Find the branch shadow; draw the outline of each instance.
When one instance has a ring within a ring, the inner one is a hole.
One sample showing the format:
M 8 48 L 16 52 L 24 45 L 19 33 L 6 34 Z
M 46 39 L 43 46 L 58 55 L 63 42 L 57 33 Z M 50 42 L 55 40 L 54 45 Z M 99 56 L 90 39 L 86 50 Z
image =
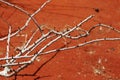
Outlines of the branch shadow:
M 14 80 L 17 80 L 17 76 L 22 76 L 20 77 L 29 76 L 35 76 L 44 66 L 57 56 L 57 55 L 59 51 L 55 52 L 57 53 L 53 53 L 55 54 L 41 65 L 40 66 L 33 74 L 18 74 L 16 73 L 15 77 L 14 75 Z M 37 80 L 41 78 L 51 77 L 51 75 L 46 75 L 48 76 L 38 76 L 33 80 Z

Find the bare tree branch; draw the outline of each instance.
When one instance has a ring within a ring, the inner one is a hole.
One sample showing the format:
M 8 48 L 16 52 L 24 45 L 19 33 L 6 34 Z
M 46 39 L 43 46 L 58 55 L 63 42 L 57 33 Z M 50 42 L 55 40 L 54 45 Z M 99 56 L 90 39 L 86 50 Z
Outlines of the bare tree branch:
M 79 47 L 86 46 L 84 45 L 95 43 L 93 42 L 108 41 L 116 41 L 120 40 L 120 37 L 104 37 L 104 36 L 101 38 L 92 39 L 88 41 L 80 43 L 78 43 L 80 44 L 65 46 L 69 44 L 66 41 L 66 44 L 62 44 L 62 48 L 61 46 L 58 46 L 58 48 L 47 50 L 47 49 L 61 40 L 62 38 L 69 39 L 71 40 L 71 44 L 72 42 L 72 40 L 77 40 L 81 39 L 85 37 L 87 37 L 91 35 L 92 31 L 98 27 L 101 27 L 109 29 L 119 34 L 120 32 L 119 30 L 111 26 L 104 24 L 97 24 L 91 27 L 87 30 L 83 29 L 81 26 L 92 19 L 94 16 L 95 15 L 91 15 L 87 17 L 77 24 L 77 25 L 63 31 L 57 31 L 53 29 L 46 32 L 42 29 L 42 27 L 37 21 L 34 17 L 36 15 L 52 0 L 48 0 L 43 3 L 33 14 L 28 13 L 28 12 L 21 8 L 16 5 L 15 5 L 4 0 L 0 0 L 0 2 L 1 2 L 18 10 L 22 12 L 28 16 L 29 17 L 26 21 L 24 25 L 22 26 L 16 31 L 12 33 L 12 29 L 11 31 L 12 26 L 6 21 L 4 21 L 8 26 L 9 28 L 7 36 L 1 37 L 0 40 L 2 42 L 7 40 L 6 50 L 6 54 L 5 57 L 0 58 L 0 61 L 5 61 L 5 63 L 1 63 L 0 66 L 0 67 L 4 67 L 4 69 L 0 71 L 0 76 L 9 77 L 13 76 L 17 73 L 18 73 L 25 68 L 34 62 L 37 57 L 41 55 L 48 54 L 55 52 L 67 50 L 75 49 Z M 25 30 L 27 28 L 31 28 L 27 25 L 29 25 L 31 20 L 33 20 L 34 24 L 38 27 L 37 28 L 30 36 L 26 41 L 23 46 L 19 47 L 15 46 L 15 48 L 16 54 L 12 55 L 11 50 L 12 52 L 10 43 L 12 42 L 12 38 L 16 37 L 15 35 L 19 34 L 20 32 Z M 76 31 L 80 31 L 84 33 L 79 34 L 76 36 L 70 35 Z M 36 51 L 38 46 L 40 50 Z M 14 66 L 16 66 L 19 68 L 14 68 Z M 39 32 L 40 35 L 36 34 Z M 37 39 L 35 38 L 36 36 L 38 37 Z M 17 51 L 18 49 L 18 53 Z M 35 50 L 36 52 L 34 52 Z

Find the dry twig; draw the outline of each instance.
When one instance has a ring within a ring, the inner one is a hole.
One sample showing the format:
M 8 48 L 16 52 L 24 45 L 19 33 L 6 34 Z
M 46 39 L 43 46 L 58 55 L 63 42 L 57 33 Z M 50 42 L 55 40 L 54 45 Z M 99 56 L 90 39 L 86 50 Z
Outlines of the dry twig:
M 75 26 L 74 26 L 68 30 L 64 31 L 57 31 L 53 29 L 48 31 L 49 32 L 45 33 L 44 32 L 42 29 L 42 28 L 34 17 L 37 14 L 43 9 L 45 5 L 51 1 L 49 0 L 48 0 L 32 14 L 29 14 L 28 12 L 21 8 L 11 3 L 7 2 L 4 0 L 0 0 L 0 2 L 1 2 L 15 8 L 24 13 L 28 16 L 30 17 L 28 18 L 23 26 L 15 32 L 13 34 L 11 31 L 11 27 L 8 23 L 7 25 L 9 26 L 9 31 L 7 36 L 0 38 L 0 41 L 5 41 L 7 38 L 7 42 L 6 55 L 5 57 L 0 58 L 0 61 L 6 61 L 6 63 L 0 64 L 0 67 L 4 67 L 4 68 L 0 73 L 1 76 L 9 77 L 14 75 L 25 68 L 26 67 L 34 62 L 36 58 L 42 54 L 48 54 L 54 52 L 62 51 L 72 49 L 74 49 L 78 47 L 82 47 L 82 46 L 96 42 L 103 41 L 111 41 L 120 40 L 120 38 L 119 37 L 111 38 L 107 37 L 95 39 L 88 41 L 72 46 L 65 46 L 61 48 L 62 47 L 54 49 L 53 49 L 46 51 L 45 50 L 59 40 L 64 37 L 64 38 L 73 40 L 77 40 L 82 38 L 85 37 L 89 36 L 93 30 L 97 27 L 104 27 L 112 30 L 119 34 L 120 32 L 120 31 L 116 29 L 111 26 L 110 26 L 103 24 L 98 24 L 92 27 L 88 30 L 85 30 L 81 28 L 81 26 L 95 16 L 93 15 L 91 15 L 87 17 L 82 21 Z M 31 20 L 33 20 L 34 24 L 38 27 L 37 28 L 31 36 L 27 41 L 23 47 L 18 50 L 20 51 L 16 54 L 11 56 L 10 49 L 11 45 L 10 44 L 11 40 L 9 40 L 13 37 L 14 37 L 22 31 L 26 29 L 24 28 L 29 28 L 28 26 Z M 79 27 L 84 33 L 77 36 L 71 36 L 70 33 L 71 35 L 73 31 L 77 31 Z M 37 50 L 35 49 L 43 43 L 43 42 L 47 42 L 47 43 L 38 50 L 40 51 L 38 51 L 33 54 L 32 51 Z M 37 35 L 37 31 L 38 32 L 41 34 L 38 39 L 37 39 L 32 43 L 33 38 Z M 21 61 L 18 62 L 17 59 L 28 59 L 30 60 Z M 18 66 L 18 68 L 16 69 L 13 68 L 13 66 Z M 52 40 L 48 42 L 47 41 L 50 39 Z

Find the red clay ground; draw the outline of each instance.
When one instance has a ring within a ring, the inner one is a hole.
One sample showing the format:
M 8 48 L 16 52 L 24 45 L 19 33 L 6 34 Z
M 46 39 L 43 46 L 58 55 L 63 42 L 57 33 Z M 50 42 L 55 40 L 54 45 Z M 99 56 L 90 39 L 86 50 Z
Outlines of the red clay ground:
M 59 52 L 55 57 L 50 60 L 49 60 L 55 53 L 40 56 L 40 62 L 36 61 L 31 65 L 23 70 L 16 76 L 17 80 L 120 80 L 120 45 L 119 47 L 120 41 L 103 41 L 105 42 L 94 43 L 86 46 L 71 50 Z M 120 30 L 119 25 L 120 27 L 120 0 L 68 0 L 52 0 L 40 13 L 35 16 L 35 17 L 39 22 L 41 24 L 46 25 L 50 28 L 54 27 L 58 30 L 63 30 L 67 27 L 69 27 L 75 25 L 82 20 L 88 16 L 92 14 L 96 15 L 93 19 L 86 23 L 83 27 L 86 29 L 98 23 L 102 23 L 106 24 L 111 25 Z M 27 18 L 27 16 L 17 10 L 2 3 L 0 3 L 0 16 L 9 22 L 13 26 L 12 30 L 14 31 L 18 29 L 19 26 L 22 26 Z M 7 0 L 15 4 L 32 13 L 39 8 L 39 7 L 45 0 L 15 0 Z M 109 31 L 105 29 L 104 32 L 99 32 L 96 28 L 96 30 L 92 32 L 92 35 L 85 39 L 80 39 L 82 40 L 81 42 L 89 39 L 93 39 L 98 38 L 104 36 L 109 37 L 119 37 L 119 35 L 113 32 L 109 32 Z M 2 19 L 0 19 L 0 36 L 3 36 L 7 34 L 8 30 L 8 26 L 4 23 Z M 25 31 L 21 34 L 30 34 L 29 31 L 35 29 L 33 24 L 31 21 L 30 25 L 31 29 Z M 1 56 L 4 51 L 5 53 L 5 47 L 1 41 L 0 46 L 0 50 Z M 14 75 L 13 77 L 9 78 L 0 77 L 0 80 L 13 80 L 15 79 Z M 15 45 L 20 46 L 20 44 L 16 42 L 19 40 L 13 40 L 14 44 Z M 45 65 L 42 63 L 46 63 L 44 62 L 48 61 Z

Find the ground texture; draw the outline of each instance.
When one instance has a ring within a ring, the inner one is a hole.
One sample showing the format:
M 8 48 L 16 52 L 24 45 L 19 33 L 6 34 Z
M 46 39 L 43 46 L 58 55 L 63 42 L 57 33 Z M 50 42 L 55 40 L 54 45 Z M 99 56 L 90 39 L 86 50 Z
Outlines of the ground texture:
M 119 47 L 120 41 L 102 41 L 104 42 L 99 42 L 90 44 L 82 47 L 57 53 L 58 54 L 54 53 L 39 56 L 34 63 L 28 66 L 28 67 L 21 71 L 15 76 L 8 78 L 0 77 L 0 80 L 15 80 L 13 79 L 20 80 L 120 80 L 120 45 Z M 120 0 L 52 0 L 49 4 L 40 11 L 35 17 L 41 25 L 46 25 L 45 29 L 51 29 L 55 28 L 56 30 L 61 31 L 67 28 L 71 27 L 75 25 L 88 16 L 92 14 L 95 15 L 93 19 L 88 22 L 84 25 L 83 24 L 84 29 L 87 29 L 94 25 L 98 23 L 103 23 L 109 25 L 111 25 L 116 28 L 120 30 L 119 25 L 120 27 Z M 19 27 L 23 25 L 28 17 L 29 16 L 27 16 L 21 12 L 0 2 L 0 16 L 6 20 L 13 26 L 12 29 L 13 32 L 19 29 Z M 45 1 L 46 0 L 5 0 L 19 6 L 24 9 L 30 13 L 32 13 L 40 7 Z M 105 36 L 108 37 L 119 37 L 120 35 L 115 33 L 114 31 L 111 31 L 107 29 L 103 29 L 101 32 L 98 28 L 93 31 L 89 37 L 81 39 L 77 42 L 72 41 L 75 43 L 82 42 L 86 40 L 93 39 Z M 20 37 L 16 39 L 13 38 L 12 42 L 14 46 L 22 46 L 25 41 L 25 36 L 26 34 L 31 35 L 30 31 L 35 30 L 35 28 L 33 22 L 31 22 L 29 28 L 24 31 L 20 34 Z M 0 35 L 1 37 L 7 35 L 8 31 L 8 26 L 4 23 L 2 19 L 0 19 Z M 0 55 L 1 57 L 6 50 L 5 46 L 6 47 L 4 42 L 0 42 Z M 64 43 L 64 38 L 63 40 L 54 46 L 52 47 L 55 47 L 61 45 L 61 43 Z M 19 41 L 21 38 L 21 44 Z

